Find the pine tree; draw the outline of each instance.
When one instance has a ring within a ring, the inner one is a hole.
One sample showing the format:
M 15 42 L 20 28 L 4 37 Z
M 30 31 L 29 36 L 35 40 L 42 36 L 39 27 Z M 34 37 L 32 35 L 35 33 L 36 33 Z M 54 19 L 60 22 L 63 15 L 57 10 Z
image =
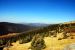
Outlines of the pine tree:
M 34 36 L 32 40 L 31 47 L 32 50 L 41 50 L 45 48 L 46 46 L 42 36 L 41 36 L 38 34 Z

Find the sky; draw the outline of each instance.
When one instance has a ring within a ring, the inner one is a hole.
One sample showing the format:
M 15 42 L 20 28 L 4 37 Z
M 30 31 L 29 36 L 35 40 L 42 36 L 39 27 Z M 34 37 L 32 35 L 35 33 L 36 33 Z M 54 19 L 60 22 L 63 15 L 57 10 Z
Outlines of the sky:
M 0 0 L 0 22 L 6 22 L 21 23 L 21 22 L 24 23 L 22 22 L 27 23 L 59 23 L 64 22 L 71 21 L 75 20 L 75 0 Z

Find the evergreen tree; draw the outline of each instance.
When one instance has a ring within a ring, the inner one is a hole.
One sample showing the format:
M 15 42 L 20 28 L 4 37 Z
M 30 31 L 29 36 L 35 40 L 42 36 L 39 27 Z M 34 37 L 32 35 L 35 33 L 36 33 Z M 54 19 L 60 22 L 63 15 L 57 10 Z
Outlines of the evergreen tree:
M 32 50 L 41 50 L 45 48 L 46 46 L 42 36 L 41 36 L 38 34 L 34 36 L 32 40 L 31 47 Z

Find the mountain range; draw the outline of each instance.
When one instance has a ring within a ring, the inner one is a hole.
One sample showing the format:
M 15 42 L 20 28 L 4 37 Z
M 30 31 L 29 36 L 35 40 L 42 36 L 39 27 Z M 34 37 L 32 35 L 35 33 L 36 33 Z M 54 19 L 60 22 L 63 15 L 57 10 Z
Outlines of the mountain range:
M 0 35 L 4 35 L 10 33 L 19 33 L 23 32 L 37 28 L 47 26 L 48 24 L 35 23 L 16 23 L 4 22 L 0 22 Z

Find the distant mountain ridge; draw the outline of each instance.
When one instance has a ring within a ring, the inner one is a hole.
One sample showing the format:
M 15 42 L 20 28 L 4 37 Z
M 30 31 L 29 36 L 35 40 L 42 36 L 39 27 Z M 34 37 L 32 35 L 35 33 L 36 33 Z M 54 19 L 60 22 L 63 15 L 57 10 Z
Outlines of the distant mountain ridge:
M 46 27 L 50 26 L 52 28 L 53 25 L 57 25 L 55 24 L 50 24 L 38 23 L 16 23 L 4 22 L 0 22 L 0 35 L 2 35 L 10 33 L 19 33 L 27 31 L 34 29 L 43 27 L 48 26 Z M 70 21 L 72 22 L 65 22 L 60 24 L 67 24 L 74 23 L 73 26 L 74 24 L 75 26 L 75 21 Z
M 16 23 L 4 22 L 0 22 L 0 35 L 4 35 L 10 33 L 19 33 L 23 32 L 37 28 L 47 26 L 47 24 L 35 23 Z
M 50 24 L 40 23 L 25 23 L 25 25 L 27 25 L 37 27 L 41 27 L 48 26 Z M 23 24 L 24 24 L 24 23 L 23 22 Z
M 64 24 L 68 24 L 75 23 L 75 21 L 71 21 L 67 22 L 62 23 Z
M 6 22 L 0 22 L 0 35 L 2 35 L 10 33 L 19 33 L 25 31 L 27 31 L 31 29 L 35 28 L 35 27 L 23 24 L 19 24 Z

